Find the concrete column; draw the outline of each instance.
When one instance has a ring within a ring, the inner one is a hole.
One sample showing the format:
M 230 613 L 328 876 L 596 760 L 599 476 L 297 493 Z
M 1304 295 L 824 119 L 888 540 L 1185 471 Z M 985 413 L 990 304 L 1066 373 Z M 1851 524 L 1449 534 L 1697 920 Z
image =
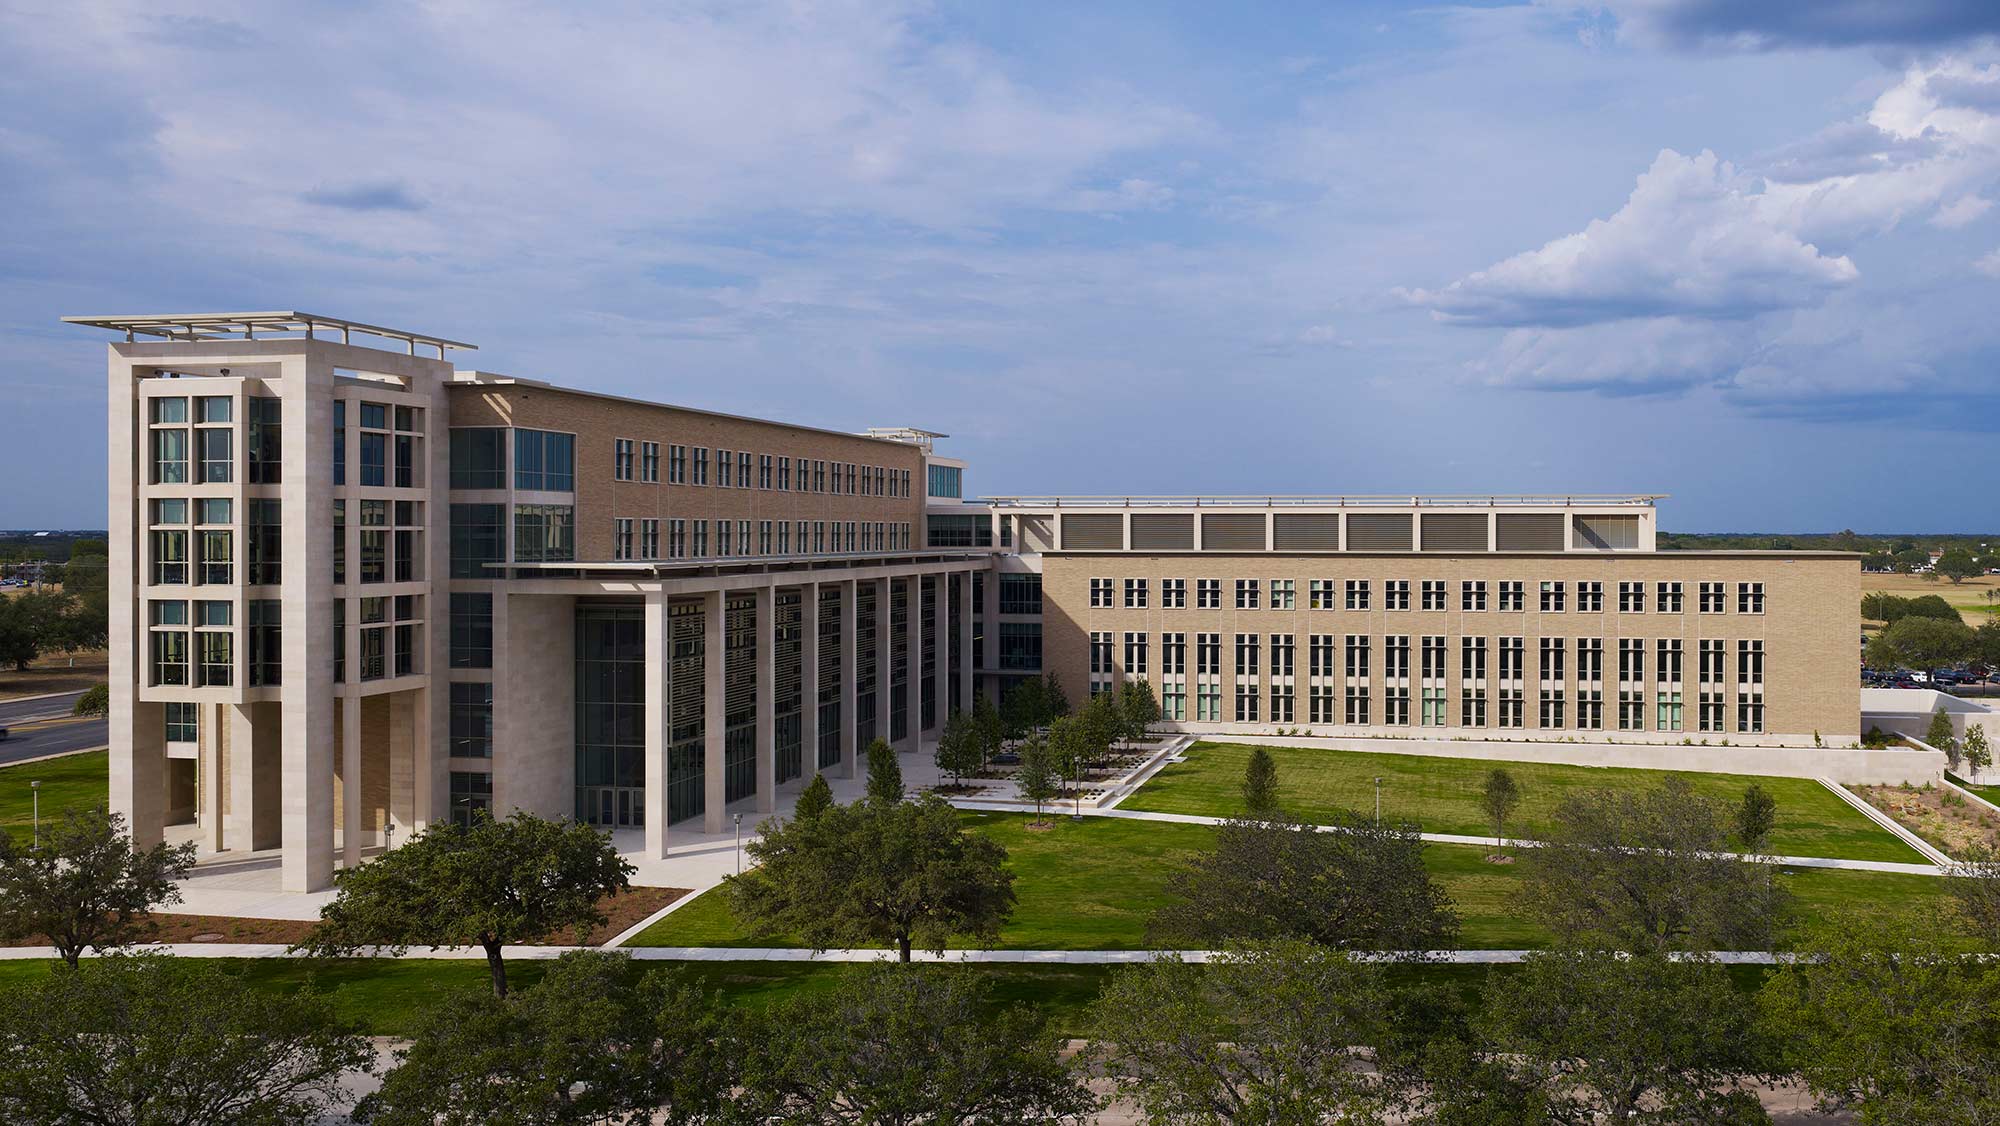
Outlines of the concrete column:
M 645 855 L 650 858 L 665 857 L 668 849 L 671 649 L 668 633 L 668 598 L 656 589 L 647 593 L 644 611 L 645 648 L 644 751 L 645 789 L 644 793 Z
M 359 866 L 361 860 L 362 804 L 361 769 L 361 696 L 349 695 L 341 698 L 342 790 L 342 857 L 344 865 L 350 870 Z
M 858 696 L 857 685 L 860 654 L 857 621 L 859 582 L 845 579 L 841 584 L 841 634 L 839 643 L 842 647 L 840 734 L 842 777 L 856 778 L 860 748 L 858 744 Z
M 280 742 L 275 726 L 279 715 L 276 704 L 236 704 L 223 707 L 223 718 L 229 725 L 228 783 L 231 800 L 224 840 L 230 849 L 252 851 L 279 846 L 281 839 L 279 758 Z
M 755 696 L 756 810 L 760 815 L 775 812 L 776 773 L 775 722 L 775 678 L 777 637 L 774 587 L 766 586 L 755 591 L 756 637 L 757 648 Z
M 1000 573 L 997 569 L 988 571 L 984 578 L 982 596 L 983 605 L 982 616 L 986 624 L 986 632 L 983 641 L 983 666 L 993 687 L 993 702 L 997 708 L 1000 701 L 1000 685 L 1004 682 L 999 674 L 999 581 Z
M 951 614 L 950 577 L 948 573 L 938 573 L 930 579 L 935 585 L 935 597 L 933 614 L 934 660 L 932 677 L 935 702 L 935 730 L 940 740 L 950 711 L 950 622 Z
M 413 796 L 417 769 L 415 727 L 416 722 L 414 693 L 406 690 L 389 695 L 389 792 L 386 826 L 393 826 L 402 839 L 408 839 L 414 811 Z M 391 836 L 385 832 L 383 842 L 386 846 Z
M 806 582 L 801 587 L 801 652 L 802 696 L 800 724 L 801 730 L 802 782 L 806 782 L 819 773 L 818 757 L 819 730 L 819 613 L 820 591 L 817 582 Z
M 726 704 L 724 671 L 727 658 L 723 594 L 720 590 L 703 593 L 704 629 L 704 769 L 705 773 L 704 832 L 715 835 L 723 830 L 726 791 L 725 756 Z
M 220 853 L 225 847 L 225 819 L 223 810 L 226 781 L 223 745 L 226 738 L 225 725 L 234 706 L 202 704 L 200 708 L 200 757 L 197 764 L 197 815 L 202 850 Z M 238 749 L 230 739 L 229 750 L 233 756 Z
M 442 742 L 433 738 L 435 726 L 433 711 L 435 698 L 442 694 L 448 696 L 449 689 L 426 686 L 415 690 L 409 696 L 410 731 L 412 762 L 411 792 L 406 836 L 428 829 L 434 815 L 432 811 L 440 789 L 434 783 L 436 748 Z M 442 596 L 432 595 L 433 602 Z
M 906 703 L 908 747 L 899 749 L 912 753 L 921 751 L 923 743 L 921 703 L 922 686 L 921 650 L 922 602 L 922 575 L 910 575 L 906 582 L 905 591 L 908 602 L 905 619 L 906 655 Z
M 330 655 L 333 647 L 331 564 L 333 545 L 330 512 L 333 496 L 330 466 L 308 438 L 286 442 L 282 489 L 282 642 L 283 681 L 280 720 L 282 886 L 285 891 L 318 891 L 330 885 L 333 867 L 333 721 L 335 705 Z M 315 356 L 283 360 L 281 420 L 286 435 L 318 436 L 331 434 L 334 375 L 331 360 Z M 358 674 L 359 656 L 350 639 L 347 655 L 349 675 Z M 347 420 L 350 443 L 358 432 L 358 419 Z M 358 527 L 358 511 L 348 512 L 349 533 Z M 350 444 L 349 470 L 359 472 Z M 350 545 L 349 568 L 360 566 Z
M 960 663 L 959 675 L 961 703 L 969 714 L 975 703 L 975 690 L 973 640 L 973 623 L 974 611 L 972 598 L 973 572 L 968 571 L 960 575 L 957 628 L 959 641 Z
M 149 641 L 139 596 L 148 577 L 141 494 L 150 455 L 139 384 L 116 344 L 108 347 L 108 577 L 109 699 L 108 722 L 110 811 L 123 817 L 135 845 L 144 848 L 163 841 L 166 779 L 163 706 L 138 701 L 139 688 L 147 675 Z M 197 548 L 190 544 L 190 567 Z

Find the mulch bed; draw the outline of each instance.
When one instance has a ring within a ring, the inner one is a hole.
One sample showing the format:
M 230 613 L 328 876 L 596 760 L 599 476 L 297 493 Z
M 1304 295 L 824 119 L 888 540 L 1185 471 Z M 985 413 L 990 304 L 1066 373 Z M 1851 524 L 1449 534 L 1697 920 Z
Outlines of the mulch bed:
M 158 929 L 149 941 L 166 944 L 219 943 L 273 943 L 290 945 L 305 938 L 316 925 L 315 921 L 181 914 L 158 914 L 151 916 Z M 591 932 L 592 945 L 601 945 L 667 905 L 688 894 L 687 888 L 633 887 L 629 892 L 600 900 L 598 907 L 609 919 L 606 925 Z M 532 945 L 580 946 L 582 938 L 574 932 L 558 932 Z M 0 944 L 19 947 L 49 945 L 44 936 L 36 935 Z
M 1969 845 L 2000 843 L 2000 817 L 1951 791 L 1928 785 L 1922 787 L 1877 785 L 1849 787 L 1867 801 L 1953 857 L 1963 857 Z

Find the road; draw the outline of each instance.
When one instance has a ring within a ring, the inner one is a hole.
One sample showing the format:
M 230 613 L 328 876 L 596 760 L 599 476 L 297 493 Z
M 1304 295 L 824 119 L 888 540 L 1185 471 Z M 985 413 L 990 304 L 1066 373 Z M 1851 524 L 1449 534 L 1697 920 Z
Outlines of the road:
M 24 701 L 0 701 L 0 727 L 9 728 L 10 738 L 0 742 L 0 766 L 29 759 L 104 746 L 108 741 L 108 722 L 103 718 L 75 718 L 70 713 L 81 692 Z

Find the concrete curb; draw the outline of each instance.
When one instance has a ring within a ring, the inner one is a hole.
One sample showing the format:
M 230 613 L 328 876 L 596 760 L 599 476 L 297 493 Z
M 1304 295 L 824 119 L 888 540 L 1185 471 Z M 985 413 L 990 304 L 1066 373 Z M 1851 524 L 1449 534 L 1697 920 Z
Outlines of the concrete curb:
M 1976 794 L 1947 775 L 1942 780 L 1944 785 L 1995 814 L 2000 816 L 2000 806 Z
M 0 698 L 0 705 L 27 703 L 67 696 L 79 696 L 89 689 L 61 692 L 45 693 L 33 696 Z
M 1830 779 L 1822 777 L 1818 781 L 1847 803 L 1915 849 L 1941 868 L 1949 868 L 1955 863 L 1950 857 L 1885 813 Z
M 692 889 L 680 897 L 626 929 L 602 945 L 602 949 L 618 949 L 654 924 L 713 888 Z
M 75 755 L 109 751 L 108 745 L 81 748 L 4 763 L 0 763 L 0 769 L 15 767 L 50 761 Z

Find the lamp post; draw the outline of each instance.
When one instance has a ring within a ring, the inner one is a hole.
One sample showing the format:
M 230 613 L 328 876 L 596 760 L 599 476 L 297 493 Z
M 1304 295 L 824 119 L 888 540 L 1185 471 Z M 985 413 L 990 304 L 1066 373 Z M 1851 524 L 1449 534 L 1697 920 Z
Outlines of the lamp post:
M 732 814 L 735 837 L 736 865 L 736 875 L 740 877 L 742 856 L 741 847 L 741 823 L 742 817 L 741 812 Z
M 30 784 L 33 808 L 33 840 L 35 845 L 39 846 L 39 789 L 41 784 L 41 780 L 31 780 Z
M 1379 776 L 1373 778 L 1375 789 L 1375 825 L 1379 828 L 1381 816 L 1381 787 L 1383 779 Z

